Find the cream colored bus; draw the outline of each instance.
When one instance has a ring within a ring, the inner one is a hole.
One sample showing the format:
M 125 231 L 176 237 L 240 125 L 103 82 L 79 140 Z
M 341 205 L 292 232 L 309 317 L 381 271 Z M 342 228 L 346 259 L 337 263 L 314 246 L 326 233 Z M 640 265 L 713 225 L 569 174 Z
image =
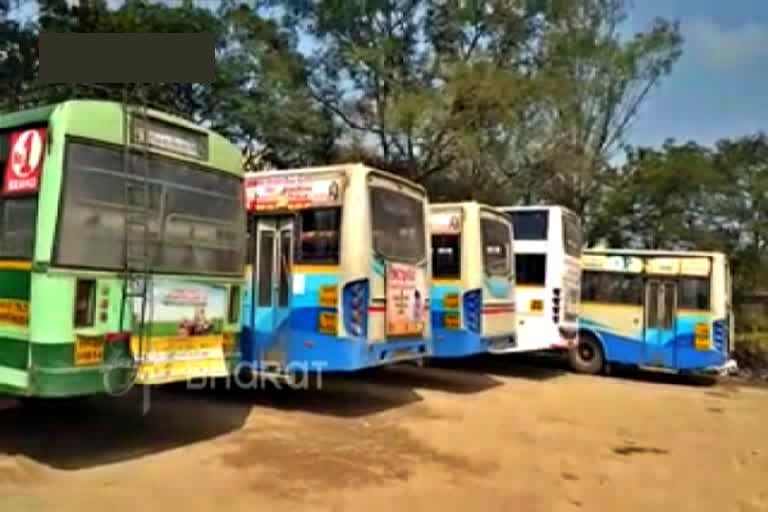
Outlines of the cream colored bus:
M 350 371 L 405 360 L 419 360 L 430 355 L 431 333 L 428 313 L 430 268 L 427 195 L 423 187 L 399 177 L 359 164 L 352 164 L 252 173 L 246 173 L 245 188 L 250 234 L 247 291 L 243 308 L 243 363 L 257 372 L 290 372 L 291 366 L 299 372 L 311 367 L 330 371 Z
M 432 247 L 432 263 L 431 306 L 434 357 L 461 357 L 484 352 L 505 352 L 514 347 L 515 324 L 515 284 L 512 224 L 503 212 L 476 202 L 438 203 L 430 205 L 430 224 Z

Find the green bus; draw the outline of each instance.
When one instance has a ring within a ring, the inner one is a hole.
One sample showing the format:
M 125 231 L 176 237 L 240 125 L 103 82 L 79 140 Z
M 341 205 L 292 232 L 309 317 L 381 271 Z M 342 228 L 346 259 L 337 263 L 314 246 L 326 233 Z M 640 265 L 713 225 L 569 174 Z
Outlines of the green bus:
M 0 392 L 30 398 L 72 397 L 117 392 L 135 384 L 152 384 L 231 374 L 238 360 L 240 303 L 244 276 L 246 219 L 243 206 L 241 154 L 237 147 L 218 134 L 180 118 L 147 108 L 107 101 L 74 100 L 0 116 L 0 168 L 4 174 L 0 198 Z

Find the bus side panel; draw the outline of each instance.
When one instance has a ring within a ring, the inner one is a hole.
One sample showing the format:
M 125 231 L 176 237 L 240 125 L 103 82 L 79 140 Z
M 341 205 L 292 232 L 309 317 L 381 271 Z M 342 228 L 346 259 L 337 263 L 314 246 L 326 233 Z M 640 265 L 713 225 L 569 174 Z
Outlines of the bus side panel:
M 107 341 L 106 334 L 120 332 L 119 320 L 122 295 L 122 283 L 117 279 L 107 277 L 99 279 L 89 278 L 94 283 L 92 326 L 74 330 L 74 311 L 77 275 L 36 274 L 32 275 L 30 314 L 30 393 L 39 396 L 68 396 L 121 391 L 127 384 L 132 360 L 127 340 Z
M 2 261 L 0 265 L 0 390 L 14 394 L 26 393 L 29 383 L 27 370 L 29 361 L 29 307 L 31 274 L 29 262 Z
M 339 310 L 341 295 L 339 270 L 314 270 L 310 267 L 296 266 L 293 275 L 293 289 L 289 319 L 289 333 L 286 353 L 286 365 L 302 368 L 324 370 L 341 370 L 350 368 L 355 365 L 359 356 L 359 344 L 343 338 L 339 337 L 342 327 L 342 320 Z
M 439 358 L 444 357 L 462 357 L 486 351 L 486 346 L 482 343 L 480 335 L 471 333 L 463 324 L 461 310 L 462 287 L 457 283 L 433 283 L 431 290 L 431 323 L 433 335 L 433 357 Z
M 594 332 L 601 339 L 606 361 L 630 365 L 642 364 L 644 351 L 642 321 L 636 322 L 638 318 L 642 319 L 642 307 L 638 306 L 606 304 L 593 302 L 581 302 L 580 329 Z
M 508 337 L 514 335 L 516 318 L 515 309 L 514 287 L 507 277 L 491 276 L 484 278 L 483 288 L 482 323 L 482 334 L 485 339 Z
M 551 310 L 549 304 L 551 302 L 548 298 L 544 287 L 521 285 L 517 285 L 515 289 L 516 301 L 516 324 L 515 334 L 519 351 L 526 351 L 547 349 L 556 343 L 559 338 L 559 334 L 551 319 Z
M 676 367 L 681 370 L 692 369 L 703 369 L 708 367 L 719 366 L 725 363 L 724 349 L 723 345 L 724 339 L 716 337 L 715 333 L 718 328 L 713 322 L 712 316 L 709 312 L 679 311 L 676 318 L 676 333 L 674 343 L 674 347 Z M 709 329 L 709 350 L 697 349 L 695 339 L 696 325 L 705 324 Z

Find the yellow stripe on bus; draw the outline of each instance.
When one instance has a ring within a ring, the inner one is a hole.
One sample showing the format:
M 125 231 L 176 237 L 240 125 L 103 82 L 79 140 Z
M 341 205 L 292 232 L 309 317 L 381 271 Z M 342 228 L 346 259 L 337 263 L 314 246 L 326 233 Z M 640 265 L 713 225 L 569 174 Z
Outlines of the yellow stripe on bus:
M 0 270 L 31 270 L 32 265 L 32 261 L 10 260 L 6 260 L 4 261 L 0 261 Z
M 291 269 L 293 273 L 316 274 L 330 274 L 339 272 L 339 265 L 293 265 L 292 269 Z

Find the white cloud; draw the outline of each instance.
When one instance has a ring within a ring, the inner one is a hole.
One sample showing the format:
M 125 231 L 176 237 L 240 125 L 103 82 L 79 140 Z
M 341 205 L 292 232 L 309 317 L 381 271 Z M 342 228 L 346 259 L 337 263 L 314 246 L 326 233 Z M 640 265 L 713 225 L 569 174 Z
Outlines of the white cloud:
M 696 53 L 697 57 L 719 68 L 729 70 L 748 64 L 768 65 L 768 25 L 762 25 L 750 22 L 732 29 L 727 29 L 718 25 L 710 20 L 697 20 L 687 24 L 683 28 L 687 50 Z

